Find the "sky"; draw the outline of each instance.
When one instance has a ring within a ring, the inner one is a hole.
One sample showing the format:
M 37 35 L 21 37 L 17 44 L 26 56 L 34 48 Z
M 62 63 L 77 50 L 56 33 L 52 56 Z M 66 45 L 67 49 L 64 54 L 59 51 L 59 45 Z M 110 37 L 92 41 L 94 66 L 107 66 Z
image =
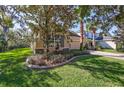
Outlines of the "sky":
M 77 33 L 80 33 L 80 24 L 78 23 L 75 28 L 72 28 L 71 31 L 73 31 Z M 112 27 L 109 31 L 112 36 L 114 36 L 114 32 L 118 29 L 117 28 L 116 26 L 112 26 Z M 101 29 L 97 29 L 96 33 L 98 33 L 102 31 Z M 86 26 L 84 23 L 84 31 L 86 31 L 85 25 Z

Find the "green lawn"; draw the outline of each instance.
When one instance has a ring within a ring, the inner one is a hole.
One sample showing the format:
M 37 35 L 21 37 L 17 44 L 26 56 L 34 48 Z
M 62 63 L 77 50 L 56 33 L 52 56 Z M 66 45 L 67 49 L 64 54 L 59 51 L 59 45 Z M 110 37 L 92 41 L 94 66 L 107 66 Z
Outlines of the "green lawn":
M 113 53 L 124 53 L 124 52 L 119 52 L 113 49 L 101 49 L 100 51 Z
M 87 56 L 83 56 L 75 60 L 73 63 L 60 67 L 50 70 L 31 70 L 26 68 L 25 63 L 25 57 L 31 54 L 31 50 L 27 48 L 22 48 L 24 49 L 18 49 L 3 53 L 0 53 L 0 86 L 35 86 L 33 87 L 40 86 L 64 86 L 64 87 L 68 86 L 72 87 L 70 86 L 124 86 L 124 61 L 122 60 L 117 60 L 115 59 L 98 56 L 93 56 L 89 55 Z

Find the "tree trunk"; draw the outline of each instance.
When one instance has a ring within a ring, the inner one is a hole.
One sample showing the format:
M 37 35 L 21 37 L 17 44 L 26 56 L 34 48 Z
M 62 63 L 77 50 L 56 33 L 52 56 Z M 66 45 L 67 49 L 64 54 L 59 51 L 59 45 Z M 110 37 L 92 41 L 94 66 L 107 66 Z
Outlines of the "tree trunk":
M 95 34 L 93 32 L 93 43 L 92 41 L 93 45 L 93 49 L 95 49 Z
M 35 55 L 36 53 L 36 33 L 34 33 L 34 37 L 33 35 L 34 39 L 32 43 L 33 54 Z
M 95 38 L 96 29 L 93 29 L 93 49 L 97 48 L 96 47 L 96 43 Z
M 84 36 L 83 38 L 84 33 L 83 26 L 83 21 L 81 19 L 80 24 L 80 36 L 81 34 L 80 39 L 80 48 L 81 52 L 83 48 L 83 42 Z

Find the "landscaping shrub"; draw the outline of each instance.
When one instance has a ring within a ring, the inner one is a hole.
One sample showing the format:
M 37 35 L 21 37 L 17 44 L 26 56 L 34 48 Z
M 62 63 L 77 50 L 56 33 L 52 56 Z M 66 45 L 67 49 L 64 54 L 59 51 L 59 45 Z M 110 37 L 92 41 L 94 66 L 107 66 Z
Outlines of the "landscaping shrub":
M 63 50 L 55 52 L 57 51 L 55 51 L 50 53 L 39 55 L 38 54 L 30 57 L 28 57 L 27 62 L 28 63 L 34 65 L 44 66 L 48 66 L 58 64 L 64 62 L 68 60 L 74 56 L 77 56 L 82 54 L 83 53 L 79 50 L 75 50 L 77 49 L 73 50 L 63 51 Z
M 118 43 L 117 42 L 116 49 L 118 52 L 124 52 L 124 44 Z

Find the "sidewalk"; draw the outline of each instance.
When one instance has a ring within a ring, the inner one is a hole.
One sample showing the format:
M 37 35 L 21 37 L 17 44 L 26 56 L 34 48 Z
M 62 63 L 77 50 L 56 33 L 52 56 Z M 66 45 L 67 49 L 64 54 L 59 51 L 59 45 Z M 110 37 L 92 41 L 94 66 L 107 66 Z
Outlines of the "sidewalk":
M 98 55 L 108 57 L 119 59 L 120 59 L 124 60 L 124 54 L 120 53 L 111 53 L 99 51 L 90 50 L 86 50 L 92 55 Z

